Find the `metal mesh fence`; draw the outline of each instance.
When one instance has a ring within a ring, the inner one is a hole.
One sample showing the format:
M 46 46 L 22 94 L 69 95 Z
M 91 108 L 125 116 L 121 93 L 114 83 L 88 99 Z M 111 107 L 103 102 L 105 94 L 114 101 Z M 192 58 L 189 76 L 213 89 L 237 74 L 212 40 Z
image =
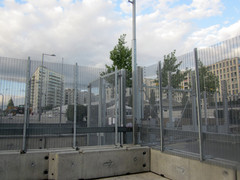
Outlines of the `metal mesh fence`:
M 240 85 L 240 38 L 239 36 L 206 48 L 202 48 L 193 52 L 177 57 L 175 65 L 179 64 L 176 70 L 169 68 L 169 64 L 162 60 L 160 74 L 158 69 L 158 65 L 154 65 L 144 68 L 143 90 L 145 95 L 144 98 L 144 116 L 142 120 L 141 133 L 141 139 L 140 143 L 147 144 L 166 151 L 180 152 L 183 155 L 192 155 L 204 159 L 219 158 L 240 162 L 240 157 L 238 153 L 240 149 L 240 131 L 239 127 L 240 121 L 239 95 Z M 159 86 L 159 77 L 162 78 L 161 82 L 161 86 Z M 182 74 L 185 77 L 178 81 Z
M 60 63 L 52 63 L 50 58 L 43 54 L 42 61 L 23 60 L 0 57 L 0 95 L 1 105 L 0 134 L 0 150 L 20 150 L 65 147 L 76 147 L 86 145 L 106 145 L 111 144 L 118 145 L 135 142 L 159 148 L 163 151 L 179 152 L 183 155 L 193 155 L 201 159 L 220 158 L 240 162 L 240 106 L 240 36 L 228 40 L 206 48 L 202 48 L 175 58 L 171 54 L 162 59 L 161 63 L 148 67 L 138 68 L 137 88 L 137 94 L 133 94 L 131 86 L 131 76 L 123 70 L 117 70 L 107 75 L 99 76 L 104 69 L 85 67 Z M 166 57 L 174 62 L 176 66 L 172 66 L 165 62 Z M 137 98 L 137 107 L 133 107 L 133 95 Z M 133 113 L 137 116 L 133 124 Z
M 5 150 L 17 150 L 68 147 L 87 145 L 87 138 L 86 133 L 81 133 L 83 128 L 87 126 L 87 118 L 88 84 L 99 76 L 100 71 L 101 73 L 105 69 L 86 67 L 80 67 L 76 65 L 71 65 L 60 63 L 53 63 L 45 61 L 41 61 L 24 60 L 5 58 L 1 57 L 0 62 L 1 66 L 0 77 L 1 112 L 0 131 L 1 136 L 0 149 Z M 74 126 L 74 104 L 76 104 L 76 126 Z M 76 138 L 73 138 L 74 131 Z

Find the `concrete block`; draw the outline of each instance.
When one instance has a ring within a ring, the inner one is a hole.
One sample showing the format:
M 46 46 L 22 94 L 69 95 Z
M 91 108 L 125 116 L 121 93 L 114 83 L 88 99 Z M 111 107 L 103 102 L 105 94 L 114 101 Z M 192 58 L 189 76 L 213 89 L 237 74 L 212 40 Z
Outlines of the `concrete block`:
M 65 180 L 66 179 L 88 179 L 121 175 L 130 173 L 147 172 L 150 170 L 149 153 L 149 147 L 134 147 L 112 148 L 108 148 L 104 147 L 90 148 L 82 148 L 78 151 L 72 152 L 68 152 L 50 153 L 49 160 L 49 174 L 48 178 L 51 179 Z
M 40 151 L 28 152 L 25 154 L 21 154 L 18 152 L 5 151 L 0 153 L 0 175 L 1 179 L 13 180 L 17 179 L 32 180 L 37 179 L 35 180 L 42 179 L 47 179 L 48 177 L 48 160 L 49 156 L 47 155 L 50 154 L 46 151 Z
M 238 168 L 237 173 L 237 180 L 240 180 L 240 170 Z
M 235 170 L 231 169 L 225 168 L 211 164 L 206 163 L 191 159 L 172 155 L 164 153 L 162 153 L 158 150 L 151 149 L 151 171 L 155 173 L 164 175 L 165 177 L 176 180 L 203 180 L 201 179 L 208 180 L 216 179 L 231 180 L 235 180 L 236 178 L 236 174 Z

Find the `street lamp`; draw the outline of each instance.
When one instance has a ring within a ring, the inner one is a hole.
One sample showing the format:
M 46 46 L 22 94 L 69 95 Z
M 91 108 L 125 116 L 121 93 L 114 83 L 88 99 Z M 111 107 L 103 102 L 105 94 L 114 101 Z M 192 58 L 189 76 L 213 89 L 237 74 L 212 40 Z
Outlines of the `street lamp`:
M 42 58 L 41 73 L 41 78 L 40 91 L 39 96 L 40 94 L 39 101 L 39 106 L 38 107 L 39 111 L 38 109 L 39 113 L 39 121 L 41 121 L 41 117 L 42 111 L 41 107 L 42 105 L 42 96 L 43 92 L 42 94 L 43 79 L 43 68 L 44 56 L 57 56 L 54 54 L 50 54 L 42 53 Z
M 2 111 L 1 120 L 3 116 L 3 106 L 4 100 L 4 96 L 1 92 L 0 95 L 2 95 Z

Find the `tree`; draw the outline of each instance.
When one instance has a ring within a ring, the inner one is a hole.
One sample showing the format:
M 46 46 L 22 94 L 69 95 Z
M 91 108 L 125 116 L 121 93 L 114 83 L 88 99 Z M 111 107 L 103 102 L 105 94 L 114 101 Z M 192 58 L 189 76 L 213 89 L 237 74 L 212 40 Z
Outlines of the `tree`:
M 8 100 L 7 109 L 12 109 L 14 106 L 14 101 L 13 103 L 12 96 L 9 101 Z
M 164 59 L 162 71 L 162 86 L 164 87 L 168 86 L 168 73 L 170 72 L 172 73 L 171 80 L 171 86 L 174 88 L 180 88 L 180 84 L 184 79 L 189 71 L 189 70 L 182 71 L 181 72 L 179 68 L 182 62 L 177 63 L 177 59 L 175 55 L 176 51 L 175 49 L 174 51 L 167 55 L 164 55 Z
M 126 40 L 125 42 L 126 34 L 122 34 L 118 40 L 118 43 L 110 53 L 110 58 L 112 61 L 112 65 L 105 65 L 106 69 L 107 69 L 106 71 L 101 73 L 101 75 L 104 75 L 112 72 L 115 71 L 115 67 L 117 67 L 117 69 L 125 69 L 126 71 L 126 83 L 127 87 L 131 87 L 132 85 L 131 79 L 132 75 L 132 50 L 126 46 L 126 42 L 127 44 Z
M 87 116 L 87 107 L 83 105 L 77 105 L 77 122 L 83 121 L 83 118 Z M 74 105 L 68 105 L 67 111 L 66 112 L 66 116 L 69 121 L 74 121 Z
M 218 77 L 213 74 L 213 73 L 209 71 L 207 67 L 203 65 L 203 64 L 199 59 L 199 76 L 200 86 L 200 90 L 202 93 L 205 89 L 207 93 L 208 92 L 212 93 L 216 91 L 216 90 L 219 86 L 219 82 Z
M 157 116 L 157 110 L 155 106 L 156 102 L 155 91 L 152 89 L 151 88 L 149 101 L 150 109 L 150 114 L 152 118 L 156 118 Z

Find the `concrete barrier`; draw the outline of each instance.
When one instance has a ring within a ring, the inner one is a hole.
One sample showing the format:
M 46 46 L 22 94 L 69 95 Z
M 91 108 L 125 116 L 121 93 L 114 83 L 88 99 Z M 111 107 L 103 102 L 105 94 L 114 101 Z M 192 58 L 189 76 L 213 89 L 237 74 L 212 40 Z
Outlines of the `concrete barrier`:
M 192 159 L 182 157 L 168 154 L 167 153 L 163 153 L 158 150 L 151 149 L 151 171 L 160 175 L 161 174 L 168 178 L 176 180 L 193 180 L 191 179 L 198 180 L 212 180 L 214 179 L 219 180 L 217 179 L 226 180 L 235 180 L 237 179 L 236 175 L 237 175 L 236 171 L 232 169 L 222 167 Z
M 0 179 L 3 180 L 18 180 L 16 179 L 32 180 L 47 179 L 48 177 L 48 164 L 49 152 L 45 151 L 38 151 L 30 152 L 25 154 L 21 154 L 18 152 L 5 151 L 7 152 L 1 152 L 0 155 Z
M 148 172 L 150 169 L 150 163 L 149 147 L 141 147 L 135 146 L 119 148 L 115 148 L 112 146 L 105 146 L 103 147 L 92 148 L 86 147 L 87 148 L 82 148 L 78 151 L 72 152 L 66 152 L 50 153 L 49 160 L 49 174 L 48 178 L 51 179 L 65 180 L 66 179 L 88 179 L 113 176 L 135 173 L 144 172 Z

